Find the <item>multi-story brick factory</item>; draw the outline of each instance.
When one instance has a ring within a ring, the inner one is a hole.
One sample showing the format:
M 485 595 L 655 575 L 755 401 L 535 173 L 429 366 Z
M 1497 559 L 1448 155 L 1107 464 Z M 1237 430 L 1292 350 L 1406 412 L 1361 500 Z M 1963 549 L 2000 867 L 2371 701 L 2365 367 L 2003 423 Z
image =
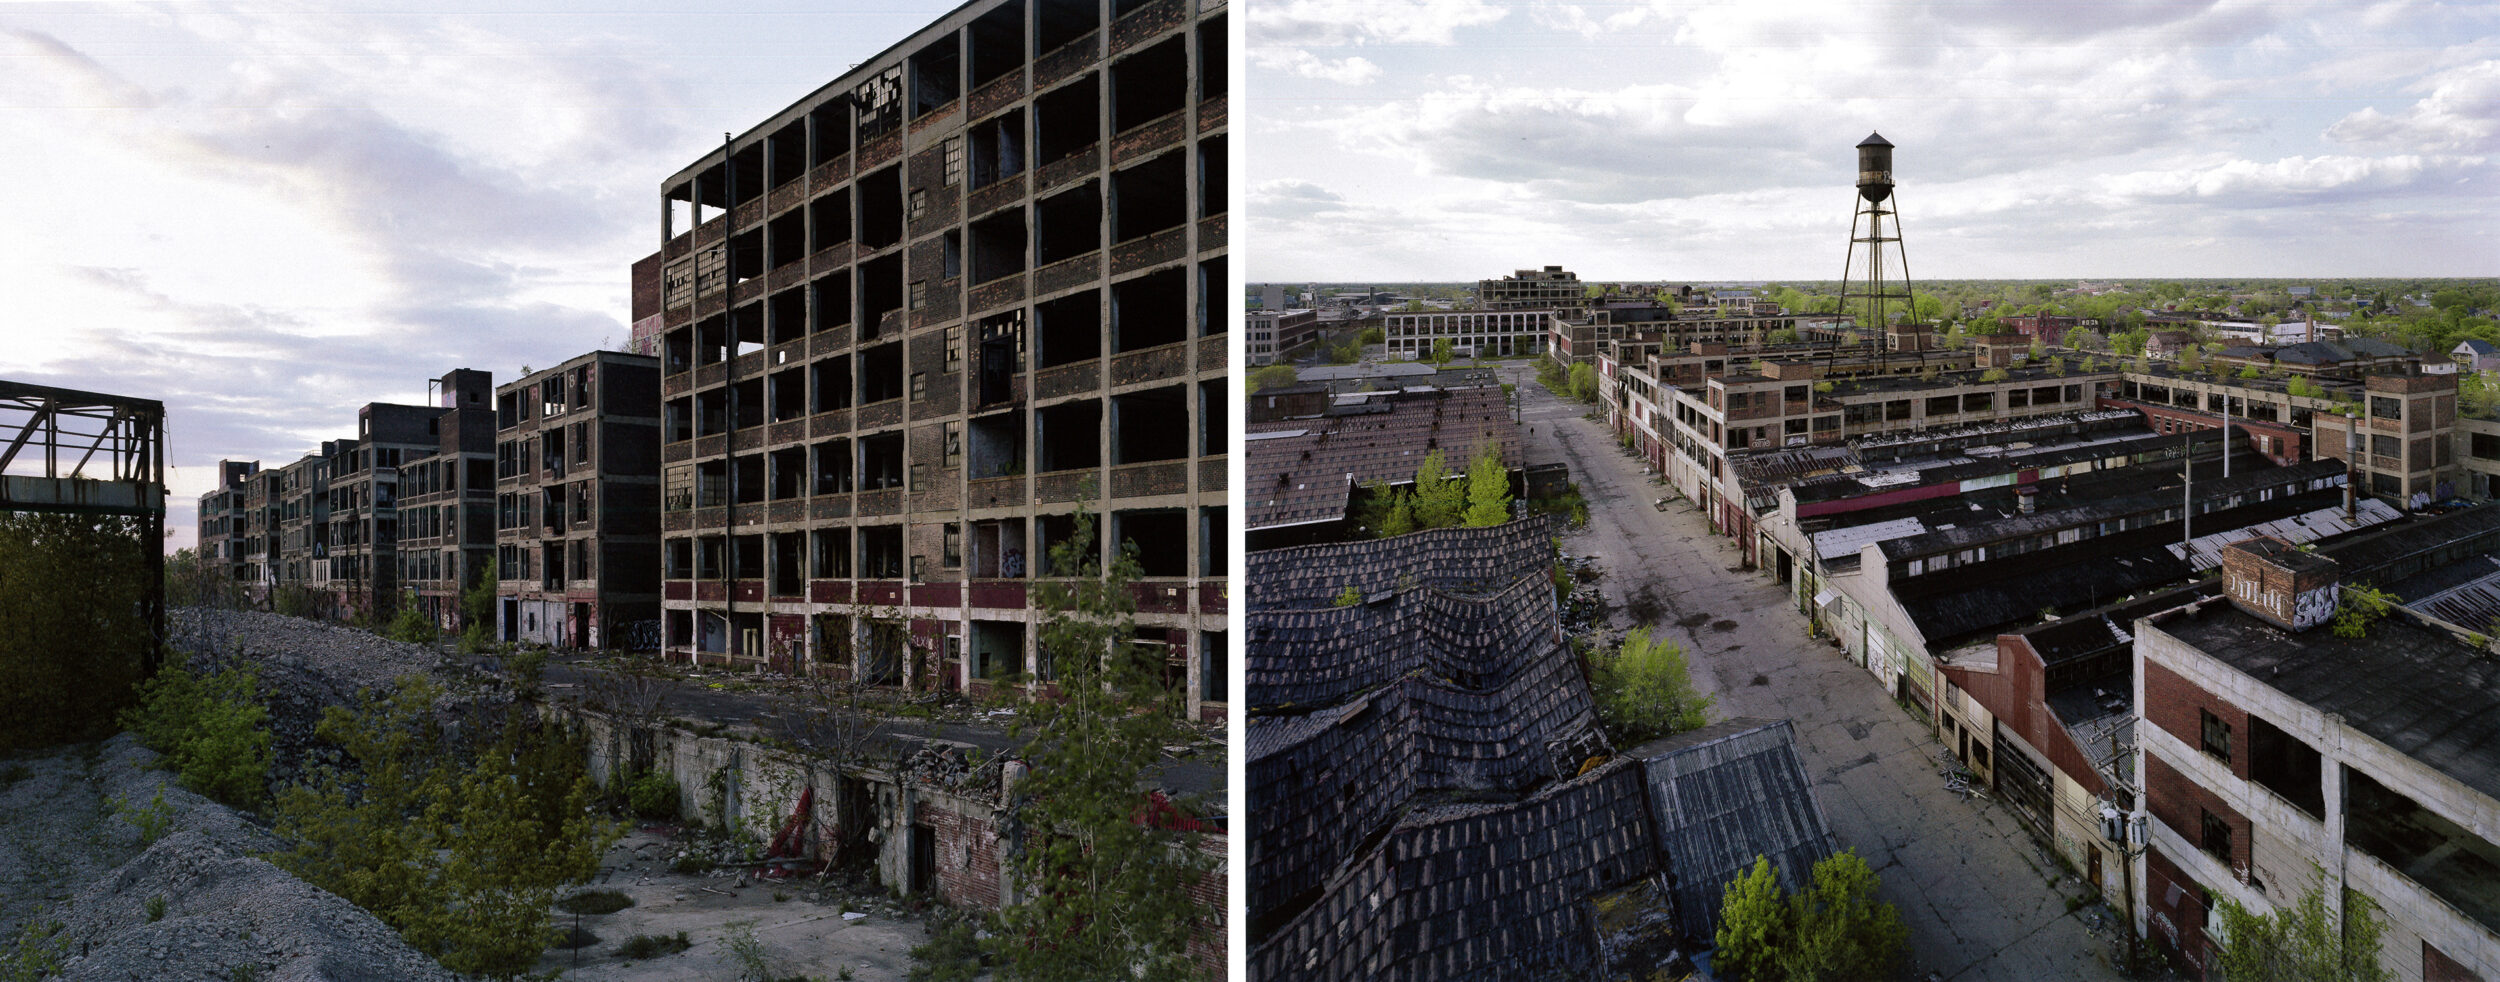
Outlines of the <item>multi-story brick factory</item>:
M 596 350 L 496 388 L 493 523 L 498 575 L 498 638 L 568 647 L 655 648 L 659 608 L 659 366 L 655 357 Z
M 1226 123 L 1224 7 L 1206 0 L 1015 0 L 967 3 L 664 180 L 663 249 L 634 266 L 634 322 L 661 359 L 662 647 L 674 659 L 783 667 L 973 693 L 1050 673 L 1034 649 L 1040 619 L 1027 592 L 1081 509 L 1100 517 L 1102 556 L 1135 546 L 1139 640 L 1162 644 L 1198 718 L 1222 717 L 1225 609 Z

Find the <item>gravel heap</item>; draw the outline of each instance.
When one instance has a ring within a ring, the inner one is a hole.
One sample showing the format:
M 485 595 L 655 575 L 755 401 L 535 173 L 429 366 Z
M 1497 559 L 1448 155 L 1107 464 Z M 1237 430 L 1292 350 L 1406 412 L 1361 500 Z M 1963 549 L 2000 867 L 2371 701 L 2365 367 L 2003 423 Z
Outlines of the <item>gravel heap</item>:
M 169 773 L 145 768 L 156 757 L 125 733 L 103 742 L 11 762 L 13 779 L 0 788 L 0 927 L 12 937 L 28 918 L 64 926 L 54 937 L 68 955 L 63 977 L 70 980 L 203 979 L 451 981 L 454 977 L 370 915 L 252 855 L 277 847 L 277 841 L 242 815 L 172 784 Z M 152 845 L 142 844 L 136 825 L 116 814 L 113 798 L 132 806 L 149 806 L 161 792 L 171 831 Z M 149 900 L 162 898 L 162 918 L 150 922 Z
M 356 706 L 358 689 L 389 690 L 401 676 L 416 674 L 441 678 L 447 662 L 431 647 L 393 641 L 362 630 L 269 613 L 191 607 L 168 610 L 168 627 L 174 649 L 188 653 L 193 670 L 206 671 L 238 658 L 259 666 L 260 687 L 269 710 L 268 726 L 273 736 L 274 757 L 270 775 L 272 789 L 295 783 L 309 766 L 334 760 L 335 750 L 315 738 L 314 731 L 326 706 Z

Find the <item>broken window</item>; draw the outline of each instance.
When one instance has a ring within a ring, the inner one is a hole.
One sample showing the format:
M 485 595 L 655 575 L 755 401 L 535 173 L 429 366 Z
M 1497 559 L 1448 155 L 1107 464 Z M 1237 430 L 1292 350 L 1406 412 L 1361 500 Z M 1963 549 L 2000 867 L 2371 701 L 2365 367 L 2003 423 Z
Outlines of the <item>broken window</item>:
M 1098 74 L 1088 73 L 1077 80 L 1044 93 L 1034 100 L 1035 129 L 1033 163 L 1038 166 L 1070 157 L 1099 142 L 1101 123 Z
M 970 161 L 970 188 L 978 189 L 1020 173 L 1025 169 L 1024 113 L 1020 110 L 1012 110 L 975 125 L 969 133 Z
M 798 179 L 806 173 L 808 159 L 807 138 L 808 123 L 804 118 L 785 125 L 766 139 L 766 157 L 769 168 L 767 184 L 775 188 Z
M 858 268 L 858 285 L 862 321 L 859 332 L 860 340 L 873 340 L 901 328 L 900 320 L 891 316 L 903 308 L 905 301 L 903 264 L 901 254 L 890 254 L 861 264 Z
M 962 229 L 949 229 L 940 235 L 941 255 L 941 279 L 951 281 L 962 275 L 963 265 Z
M 762 349 L 765 344 L 764 309 L 761 303 L 749 303 L 732 310 L 730 314 L 728 342 L 731 346 L 730 356 L 742 356 Z
M 1112 396 L 1111 404 L 1114 454 L 1113 464 L 1128 464 L 1181 458 L 1188 455 L 1191 442 L 1188 389 L 1182 385 Z
M 901 122 L 904 66 L 896 65 L 854 88 L 851 101 L 856 108 L 855 127 L 858 142 L 864 143 L 894 130 Z
M 911 401 L 915 402 L 924 401 L 927 397 L 927 372 L 914 372 L 910 374 L 909 393 Z
M 2211 812 L 2200 809 L 2201 817 L 2201 845 L 2203 850 L 2227 865 L 2234 865 L 2233 850 L 2233 831 L 2227 820 Z
M 1228 539 L 1227 506 L 1211 506 L 1201 510 L 1199 526 L 1200 558 L 1198 575 L 1209 577 L 1220 577 L 1226 575 L 1228 565 L 1226 555 Z
M 1189 323 L 1186 288 L 1188 271 L 1184 266 L 1159 271 L 1114 284 L 1112 290 L 1112 351 L 1120 353 L 1184 341 Z
M 1221 134 L 1203 139 L 1198 146 L 1198 185 L 1197 202 L 1199 217 L 1205 217 L 1224 213 L 1228 206 L 1227 160 L 1226 137 Z
M 1035 0 L 1035 32 L 1033 54 L 1038 55 L 1053 51 L 1093 32 L 1099 25 L 1100 15 L 1098 5 L 1092 0 Z
M 731 536 L 730 541 L 731 560 L 734 566 L 734 578 L 745 580 L 760 580 L 764 577 L 765 545 L 763 534 Z
M 1090 289 L 1036 305 L 1034 309 L 1038 323 L 1039 339 L 1038 367 L 1047 368 L 1101 357 L 1103 345 L 1102 297 L 1099 290 Z
M 1200 336 L 1217 336 L 1225 333 L 1232 319 L 1223 298 L 1228 296 L 1226 256 L 1219 255 L 1203 261 L 1198 265 L 1198 297 L 1195 309 Z
M 837 439 L 814 445 L 812 449 L 815 460 L 814 494 L 848 493 L 853 489 L 854 465 L 851 441 L 847 439 Z
M 1025 217 L 1022 207 L 1013 207 L 975 222 L 971 224 L 971 282 L 978 284 L 1021 272 L 1026 268 L 1026 236 Z
M 1022 578 L 1028 575 L 1024 540 L 1025 523 L 1023 519 L 1000 519 L 973 523 L 970 539 L 970 575 L 975 578 Z
M 851 531 L 846 528 L 818 529 L 812 533 L 813 576 L 822 579 L 847 578 L 852 575 Z
M 2208 710 L 2200 708 L 2199 713 L 2201 728 L 2201 750 L 2227 764 L 2231 761 L 2231 726 Z
M 734 502 L 741 504 L 751 504 L 760 502 L 764 499 L 767 488 L 766 471 L 766 458 L 757 454 L 748 454 L 734 458 L 733 484 L 732 488 Z
M 857 214 L 859 219 L 859 236 L 863 247 L 872 250 L 885 248 L 901 240 L 904 226 L 904 202 L 899 167 L 888 167 L 859 178 L 855 185 Z
M 1184 151 L 1174 150 L 1139 165 L 1114 172 L 1112 179 L 1114 240 L 1125 242 L 1186 223 L 1190 196 L 1187 192 Z
M 1012 0 L 993 9 L 974 20 L 970 27 L 970 50 L 969 54 L 970 84 L 976 89 L 1021 67 L 1025 60 L 1024 5 L 1020 0 Z
M 958 97 L 960 82 L 960 41 L 958 35 L 950 31 L 909 59 L 913 95 L 911 116 L 915 119 L 948 106 Z
M 978 479 L 1022 473 L 1024 464 L 1021 436 L 1023 431 L 1023 413 L 1008 412 L 973 418 L 969 424 L 968 431 L 970 456 L 967 477 Z
M 2253 713 L 2248 718 L 2249 778 L 2300 808 L 2314 819 L 2323 819 L 2322 757 L 2319 752 Z
M 1094 467 L 1101 463 L 1101 433 L 1102 403 L 1095 400 L 1080 400 L 1041 408 L 1036 413 L 1037 470 L 1054 471 Z
M 876 490 L 902 487 L 905 468 L 904 438 L 900 432 L 889 432 L 859 438 L 861 469 L 860 481 L 862 490 Z
M 730 238 L 728 249 L 728 283 L 732 285 L 763 275 L 766 269 L 766 258 L 764 230 L 758 227 Z
M 811 143 L 809 150 L 809 165 L 813 167 L 826 163 L 848 152 L 850 145 L 851 128 L 848 117 L 848 99 L 831 98 L 810 111 L 807 118 Z
M 852 240 L 850 189 L 845 188 L 833 193 L 817 198 L 808 205 L 811 250 L 820 250 Z
M 850 407 L 853 397 L 853 384 L 850 355 L 839 355 L 812 363 L 808 369 L 812 376 L 815 399 L 814 411 L 820 413 Z
M 806 380 L 802 369 L 794 367 L 767 376 L 771 421 L 778 422 L 802 418 L 806 413 Z
M 770 269 L 804 259 L 808 252 L 805 209 L 794 209 L 768 222 L 766 233 L 766 264 Z
M 859 373 L 859 404 L 866 405 L 902 397 L 904 393 L 903 345 L 898 341 L 862 350 L 858 355 Z
M 776 595 L 793 596 L 803 593 L 804 585 L 807 534 L 802 531 L 772 534 L 772 577 L 771 592 Z
M 693 540 L 686 538 L 671 538 L 664 543 L 664 578 L 675 580 L 689 579 L 693 577 Z
M 1226 93 L 1228 81 L 1228 63 L 1226 59 L 1228 40 L 1225 15 L 1218 13 L 1203 20 L 1198 27 L 1198 79 L 1202 99 L 1211 99 Z
M 1035 204 L 1034 219 L 1037 254 L 1035 258 L 1036 265 L 1046 265 L 1100 250 L 1103 212 L 1098 181 L 1089 180 L 1076 187 L 1041 200 Z
M 1205 456 L 1218 456 L 1227 453 L 1229 400 L 1225 396 L 1226 379 L 1211 379 L 1198 383 L 1198 418 L 1198 453 Z
M 1157 44 L 1127 56 L 1114 63 L 1110 71 L 1113 126 L 1115 131 L 1125 131 L 1177 111 L 1183 107 L 1188 97 L 1186 35 L 1176 35 Z
M 847 269 L 838 269 L 810 283 L 812 327 L 816 332 L 852 322 L 851 272 Z
M 761 426 L 765 421 L 766 406 L 764 388 L 764 379 L 752 378 L 728 386 L 733 429 L 743 429 Z
M 962 567 L 962 526 L 957 523 L 944 523 L 942 530 L 942 546 L 941 567 L 948 569 L 956 569 Z
M 898 525 L 864 526 L 857 530 L 860 546 L 860 575 L 865 578 L 882 579 L 900 578 L 904 573 L 903 529 Z
M 977 403 L 984 406 L 1005 402 L 1014 397 L 1014 378 L 1024 369 L 1023 342 L 1023 311 L 1017 310 L 983 318 L 980 324 L 981 336 L 978 371 L 975 379 Z
M 773 451 L 768 454 L 770 491 L 769 497 L 774 501 L 802 497 L 806 492 L 808 472 L 806 447 L 792 447 Z
M 1188 514 L 1185 509 L 1154 509 L 1113 512 L 1113 544 L 1135 546 L 1140 575 L 1147 577 L 1184 577 L 1188 575 L 1187 553 L 1191 538 Z

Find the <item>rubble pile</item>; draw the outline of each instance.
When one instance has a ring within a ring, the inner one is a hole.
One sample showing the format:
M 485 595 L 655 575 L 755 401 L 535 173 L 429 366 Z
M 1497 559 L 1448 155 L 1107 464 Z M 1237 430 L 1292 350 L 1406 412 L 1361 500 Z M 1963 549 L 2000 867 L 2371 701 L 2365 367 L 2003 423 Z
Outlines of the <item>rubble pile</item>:
M 274 750 L 270 779 L 273 789 L 295 782 L 309 769 L 331 759 L 336 751 L 314 737 L 323 710 L 330 706 L 354 707 L 359 689 L 388 690 L 401 675 L 434 675 L 443 664 L 441 655 L 427 646 L 397 642 L 361 630 L 270 613 L 191 607 L 169 609 L 166 621 L 173 649 L 186 654 L 194 671 L 208 671 L 239 660 L 256 665 Z
M 12 762 L 0 791 L 0 932 L 13 939 L 24 922 L 60 925 L 43 943 L 62 955 L 62 979 L 253 978 L 273 980 L 344 979 L 449 981 L 454 977 L 367 913 L 254 856 L 278 847 L 276 839 L 241 814 L 174 785 L 170 773 L 147 768 L 156 756 L 125 733 L 106 741 Z M 153 844 L 142 841 L 136 811 L 162 818 L 165 831 Z

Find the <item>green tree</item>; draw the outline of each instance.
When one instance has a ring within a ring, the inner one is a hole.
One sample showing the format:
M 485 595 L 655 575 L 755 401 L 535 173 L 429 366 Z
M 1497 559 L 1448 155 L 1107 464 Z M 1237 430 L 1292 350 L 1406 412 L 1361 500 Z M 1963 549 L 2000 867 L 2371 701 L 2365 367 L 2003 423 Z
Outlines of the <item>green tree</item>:
M 1215 868 L 1197 833 L 1172 828 L 1143 787 L 1149 769 L 1163 760 L 1163 747 L 1190 738 L 1178 721 L 1179 692 L 1164 684 L 1162 661 L 1133 642 L 1135 599 L 1128 585 L 1139 575 L 1134 547 L 1125 543 L 1108 569 L 1095 559 L 1093 517 L 1080 511 L 1071 538 L 1052 549 L 1058 568 L 1075 570 L 1075 580 L 1044 582 L 1039 592 L 1045 618 L 1037 640 L 1059 671 L 1059 699 L 1030 703 L 1015 728 L 1031 767 L 1012 805 L 1027 833 L 1010 848 L 1010 861 L 1025 900 L 999 911 L 998 928 L 985 941 L 1002 980 L 1130 979 L 1169 982 L 1202 977 L 1187 949 L 1190 938 L 1209 928 L 1189 892 Z
M 1447 364 L 1455 358 L 1454 349 L 1450 338 L 1435 338 L 1432 345 L 1427 359 L 1437 366 Z
M 1466 484 L 1452 480 L 1454 476 L 1446 469 L 1442 452 L 1436 449 L 1428 453 L 1416 471 L 1411 496 L 1413 517 L 1417 529 L 1443 528 L 1458 525 L 1463 520 L 1468 498 Z
M 1723 894 L 1720 925 L 1715 934 L 1718 964 L 1742 982 L 1818 982 L 1889 977 L 1896 968 L 1908 930 L 1897 908 L 1874 897 L 1881 880 L 1853 850 L 1844 850 L 1815 863 L 1808 888 L 1785 896 L 1766 857 L 1758 856 L 1755 866 L 1729 883 Z
M 1574 363 L 1567 372 L 1570 397 L 1585 402 L 1595 402 L 1600 391 L 1594 367 L 1586 363 Z
M 1387 538 L 1410 533 L 1417 530 L 1413 495 L 1405 490 L 1391 489 L 1386 492 L 1390 496 L 1389 504 L 1384 516 L 1376 527 L 1378 537 Z
M 418 948 L 457 972 L 512 978 L 532 967 L 547 944 L 550 906 L 563 885 L 587 879 L 619 830 L 596 818 L 581 742 L 546 728 L 515 706 L 488 740 L 465 750 L 434 722 L 433 706 L 441 690 L 413 676 L 387 694 L 361 693 L 359 710 L 330 707 L 315 731 L 357 763 L 353 774 L 333 766 L 280 793 L 274 811 L 276 830 L 289 847 L 269 857 L 273 862 L 375 914 Z
M 2340 590 L 2340 601 L 2331 625 L 2332 632 L 2338 637 L 2356 639 L 2364 637 L 2370 624 L 2388 615 L 2397 604 L 2397 597 L 2387 592 L 2376 589 L 2365 583 L 2345 583 Z
M 493 643 L 499 572 L 497 559 L 489 558 L 461 597 L 464 623 L 459 649 L 464 653 L 474 653 L 484 649 Z
M 0 619 L 0 752 L 96 738 L 110 734 L 117 713 L 133 702 L 147 652 L 155 647 L 143 605 L 150 586 L 147 551 L 162 548 L 135 518 L 0 512 Z
M 2272 982 L 2276 980 L 2304 980 L 2308 982 L 2388 982 L 2393 976 L 2381 964 L 2378 957 L 2385 926 L 2370 898 L 2348 889 L 2344 893 L 2340 920 L 2329 916 L 2320 886 L 2314 885 L 2293 903 L 2266 915 L 2258 915 L 2227 896 L 2217 898 L 2215 912 L 2221 944 L 2214 964 L 2223 982 Z
M 1979 381 L 1984 383 L 2002 381 L 2009 377 L 2008 371 L 2001 368 L 1991 368 L 1982 372 L 1979 377 Z
M 1796 344 L 1800 339 L 1800 332 L 1793 328 L 1781 328 L 1769 332 L 1765 339 L 1765 343 L 1775 345 Z
M 1250 373 L 1246 382 L 1247 392 L 1254 394 L 1262 389 L 1289 386 L 1294 384 L 1299 380 L 1294 366 L 1287 364 L 1274 364 L 1257 368 Z
M 1365 327 L 1357 333 L 1357 342 L 1364 345 L 1385 344 L 1385 329 L 1379 326 Z
M 202 677 L 176 659 L 139 686 L 139 704 L 123 713 L 121 721 L 145 745 L 159 752 L 187 788 L 229 805 L 257 809 L 266 797 L 267 772 L 272 761 L 271 734 L 264 724 L 268 712 L 257 696 L 257 667 L 245 662 Z
M 1601 724 L 1616 746 L 1628 747 L 1704 726 L 1715 697 L 1701 695 L 1693 684 L 1685 652 L 1680 646 L 1643 628 L 1629 631 L 1618 646 L 1597 648 L 1589 653 L 1591 686 Z
M 392 620 L 382 633 L 391 639 L 414 644 L 430 644 L 438 638 L 438 627 L 421 608 L 418 596 L 412 588 L 402 591 Z
M 1467 506 L 1463 524 L 1469 527 L 1488 527 L 1503 524 L 1510 519 L 1510 501 L 1508 469 L 1503 462 L 1499 445 L 1488 441 L 1470 464 L 1466 489 Z

